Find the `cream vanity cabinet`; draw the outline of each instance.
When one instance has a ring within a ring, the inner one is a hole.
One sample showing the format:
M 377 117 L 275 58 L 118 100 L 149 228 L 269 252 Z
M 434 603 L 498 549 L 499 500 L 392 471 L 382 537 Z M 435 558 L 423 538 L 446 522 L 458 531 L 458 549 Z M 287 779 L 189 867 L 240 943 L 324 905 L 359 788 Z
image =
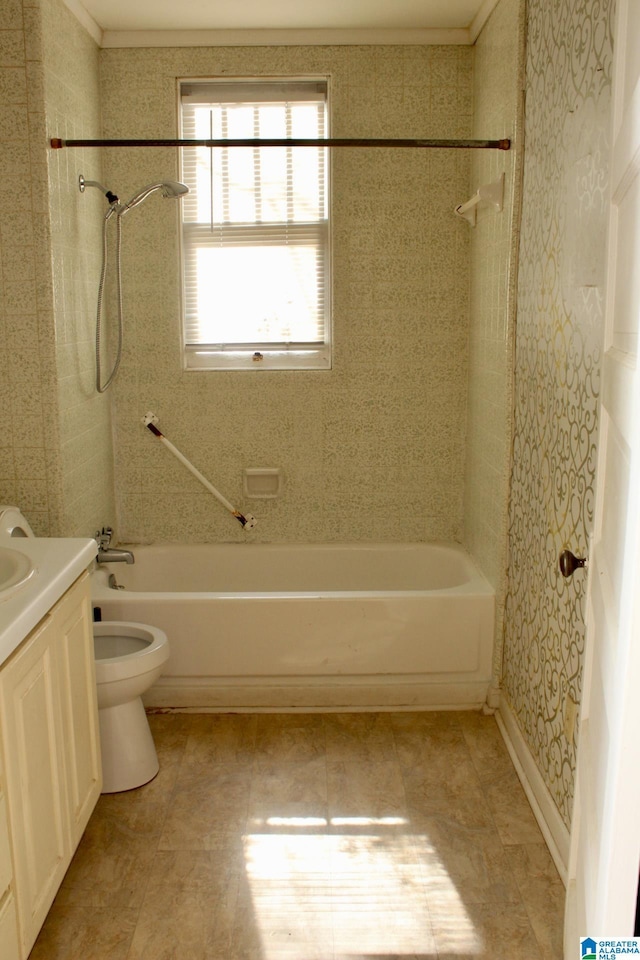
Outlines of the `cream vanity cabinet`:
M 16 909 L 20 960 L 25 960 L 44 921 L 100 793 L 101 775 L 89 581 L 86 572 L 74 583 L 0 668 L 0 715 L 6 803 L 13 868 L 12 890 Z
M 3 960 L 20 960 L 18 936 L 12 862 L 9 836 L 3 771 L 0 764 L 0 942 Z

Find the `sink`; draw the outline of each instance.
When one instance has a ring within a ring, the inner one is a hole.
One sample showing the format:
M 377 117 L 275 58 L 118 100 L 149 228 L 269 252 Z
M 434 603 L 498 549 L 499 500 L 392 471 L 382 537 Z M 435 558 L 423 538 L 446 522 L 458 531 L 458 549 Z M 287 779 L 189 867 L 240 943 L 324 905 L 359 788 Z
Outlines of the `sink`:
M 36 571 L 29 557 L 17 550 L 1 546 L 0 551 L 0 602 L 14 595 L 31 577 Z

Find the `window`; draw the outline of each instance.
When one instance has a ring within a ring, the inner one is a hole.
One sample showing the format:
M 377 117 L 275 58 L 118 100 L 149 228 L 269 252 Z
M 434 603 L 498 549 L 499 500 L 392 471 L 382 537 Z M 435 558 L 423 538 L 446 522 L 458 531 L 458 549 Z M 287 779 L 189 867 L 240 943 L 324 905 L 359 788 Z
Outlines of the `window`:
M 330 368 L 328 178 L 327 148 L 303 147 L 187 147 L 183 148 L 181 177 L 191 191 L 182 201 L 185 359 L 186 369 L 326 369 Z M 183 139 L 317 139 L 327 137 L 327 80 L 240 80 L 184 81 L 180 83 L 181 126 Z

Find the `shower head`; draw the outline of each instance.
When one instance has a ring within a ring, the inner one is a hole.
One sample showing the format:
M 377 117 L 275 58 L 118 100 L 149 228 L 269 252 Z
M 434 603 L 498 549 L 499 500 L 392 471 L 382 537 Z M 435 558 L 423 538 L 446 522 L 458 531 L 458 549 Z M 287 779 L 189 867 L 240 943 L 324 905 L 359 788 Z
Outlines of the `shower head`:
M 169 180 L 165 180 L 145 186 L 128 201 L 120 206 L 118 213 L 121 216 L 141 203 L 154 192 L 160 190 L 164 198 L 177 198 L 189 192 L 189 188 L 185 184 L 175 181 Z
M 174 181 L 162 181 L 162 192 L 164 197 L 171 198 L 177 198 L 189 192 L 189 188 L 185 183 Z

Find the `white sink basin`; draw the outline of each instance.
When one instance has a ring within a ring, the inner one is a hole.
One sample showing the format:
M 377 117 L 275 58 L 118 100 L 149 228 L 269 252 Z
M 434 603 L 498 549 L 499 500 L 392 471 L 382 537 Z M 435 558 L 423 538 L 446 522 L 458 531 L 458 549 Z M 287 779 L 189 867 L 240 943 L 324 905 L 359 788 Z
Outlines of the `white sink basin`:
M 96 540 L 85 538 L 46 538 L 30 537 L 19 539 L 0 536 L 0 667 L 83 572 L 87 570 L 97 552 Z
M 35 573 L 35 569 L 29 557 L 20 551 L 2 546 L 0 550 L 0 602 L 13 596 Z

